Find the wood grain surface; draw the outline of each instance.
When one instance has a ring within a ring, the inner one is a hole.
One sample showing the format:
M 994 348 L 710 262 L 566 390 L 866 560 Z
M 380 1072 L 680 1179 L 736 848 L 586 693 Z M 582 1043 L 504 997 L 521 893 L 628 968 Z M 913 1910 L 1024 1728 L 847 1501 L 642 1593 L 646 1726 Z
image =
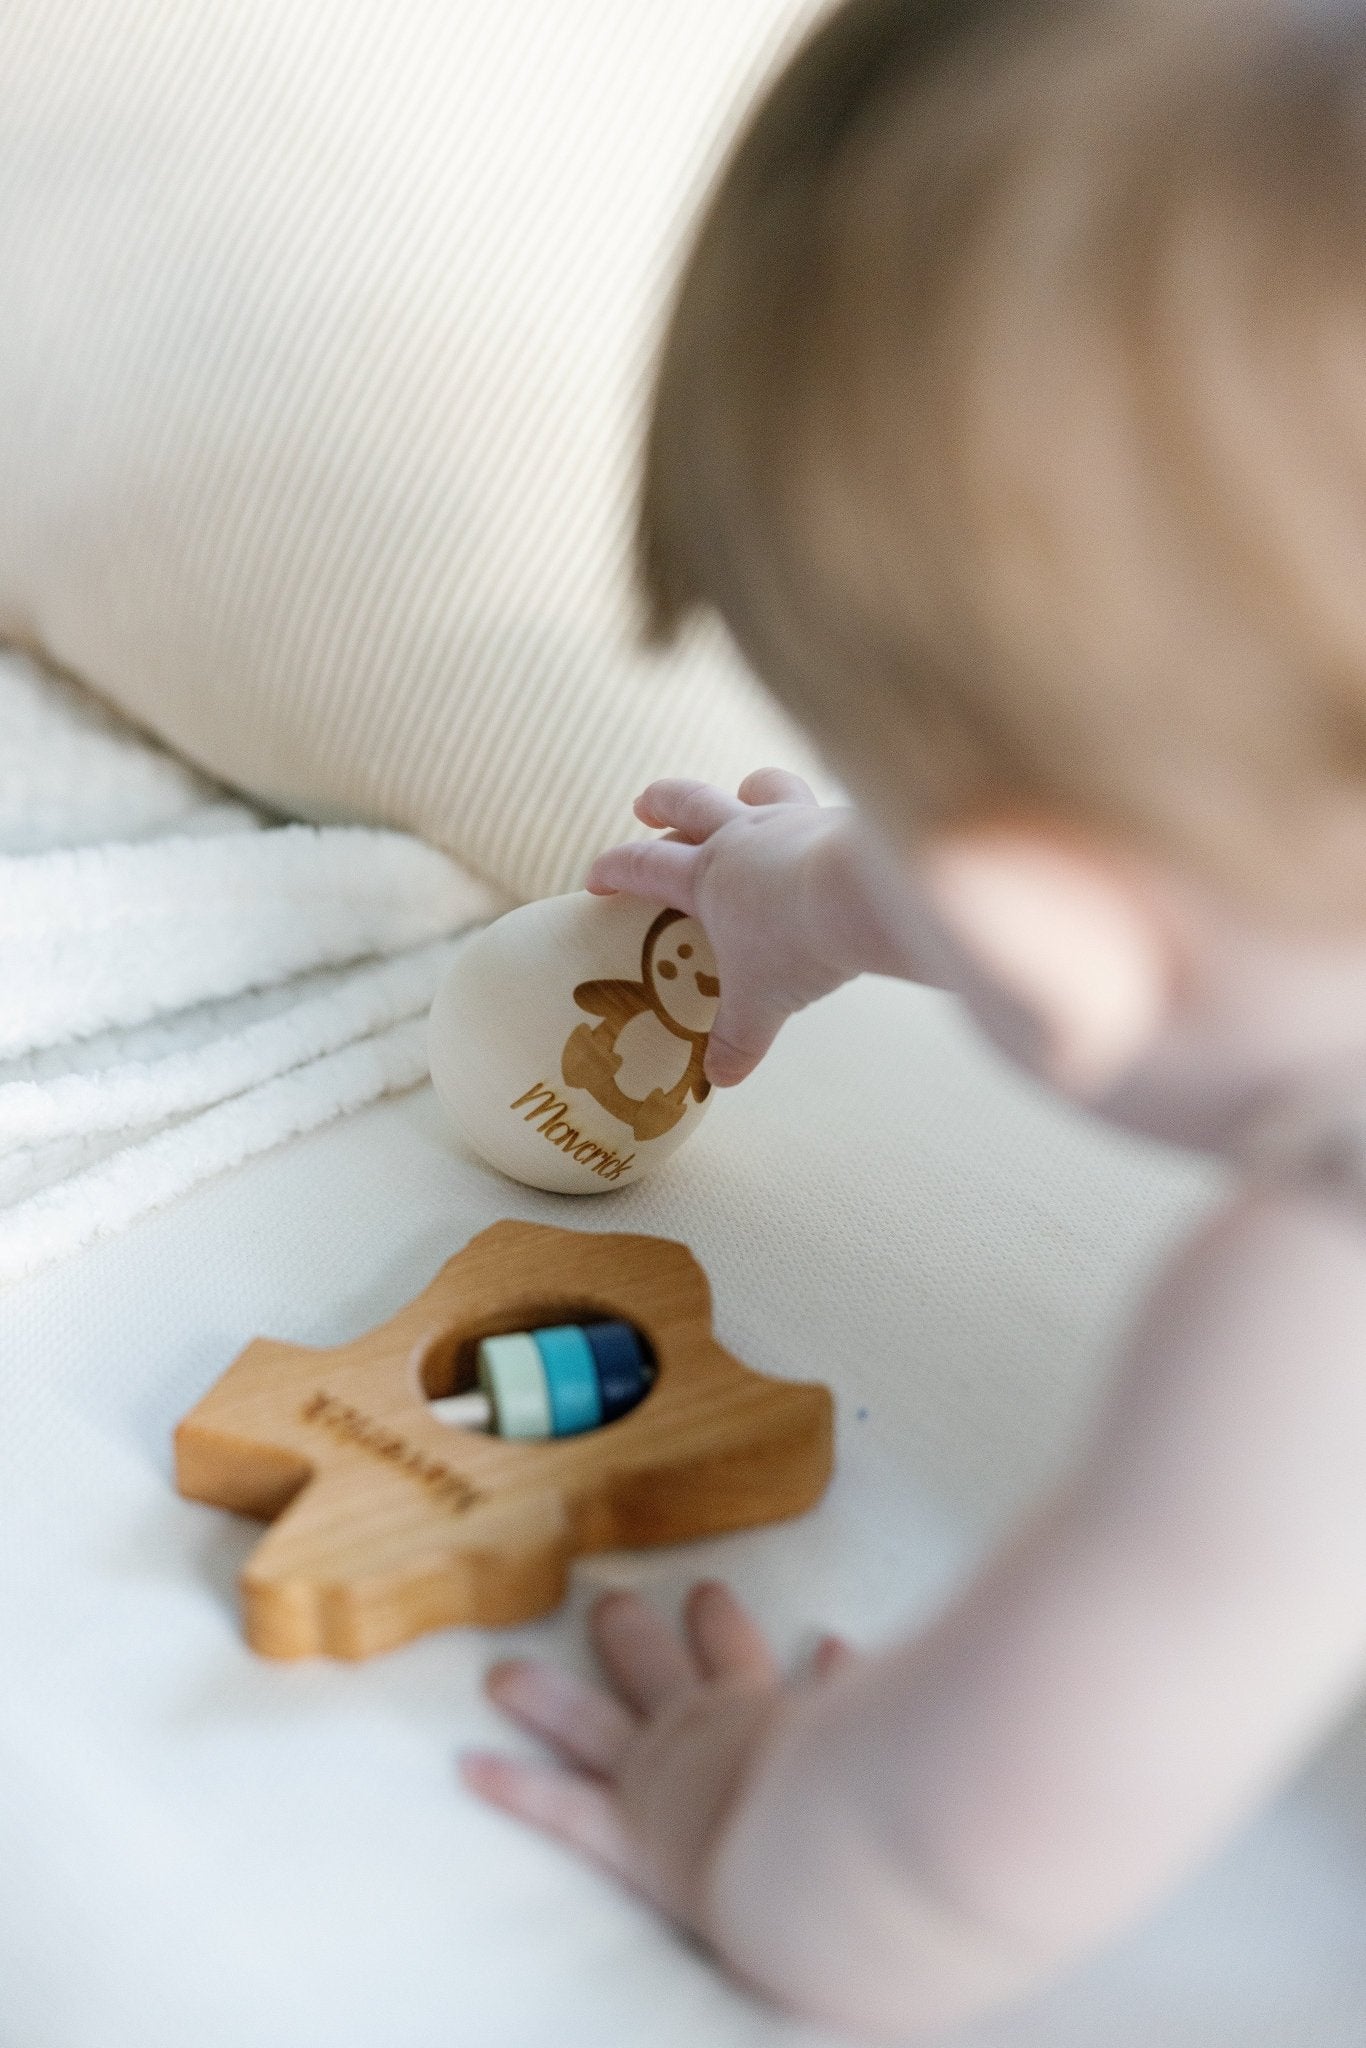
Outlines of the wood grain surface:
M 563 1596 L 573 1555 L 611 1548 L 673 1543 L 797 1515 L 821 1497 L 833 1464 L 833 1405 L 825 1386 L 776 1380 L 753 1372 L 714 1341 L 708 1280 L 686 1246 L 662 1239 L 571 1231 L 504 1220 L 475 1237 L 393 1320 L 345 1345 L 327 1350 L 255 1340 L 176 1429 L 176 1483 L 184 1496 L 272 1521 L 241 1575 L 245 1632 L 254 1649 L 268 1656 L 364 1658 L 444 1625 L 517 1623 L 553 1608 Z M 441 1423 L 428 1401 L 474 1386 L 476 1344 L 487 1335 L 600 1318 L 632 1321 L 653 1347 L 659 1377 L 644 1402 L 619 1422 L 549 1443 L 513 1443 Z

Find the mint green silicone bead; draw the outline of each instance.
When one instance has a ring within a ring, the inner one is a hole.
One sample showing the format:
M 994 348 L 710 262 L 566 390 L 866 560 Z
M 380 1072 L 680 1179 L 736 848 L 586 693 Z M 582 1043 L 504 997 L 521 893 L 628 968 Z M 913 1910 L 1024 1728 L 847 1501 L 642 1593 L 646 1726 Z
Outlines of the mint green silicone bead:
M 484 1339 L 477 1348 L 478 1382 L 493 1404 L 496 1434 L 514 1440 L 544 1440 L 554 1433 L 549 1389 L 544 1364 L 534 1339 L 524 1332 Z

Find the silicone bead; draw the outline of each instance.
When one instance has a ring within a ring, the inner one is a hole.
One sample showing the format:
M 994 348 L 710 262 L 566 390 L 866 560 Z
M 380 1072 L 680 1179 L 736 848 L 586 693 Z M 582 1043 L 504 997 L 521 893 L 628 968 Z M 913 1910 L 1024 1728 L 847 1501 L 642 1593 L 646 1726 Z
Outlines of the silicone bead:
M 639 1404 L 652 1383 L 652 1375 L 642 1342 L 632 1325 L 619 1321 L 604 1321 L 585 1325 L 584 1332 L 594 1357 L 601 1395 L 603 1423 L 609 1423 L 624 1415 Z
M 429 1414 L 447 1426 L 483 1431 L 493 1429 L 495 1420 L 492 1401 L 485 1392 L 470 1391 L 440 1398 L 429 1402 Z
M 533 1332 L 548 1387 L 554 1436 L 574 1434 L 599 1427 L 604 1415 L 593 1351 L 583 1330 L 577 1326 L 554 1326 Z
M 479 1383 L 493 1403 L 495 1431 L 502 1437 L 523 1440 L 544 1439 L 555 1433 L 547 1375 L 538 1343 L 525 1332 L 483 1339 L 476 1352 Z

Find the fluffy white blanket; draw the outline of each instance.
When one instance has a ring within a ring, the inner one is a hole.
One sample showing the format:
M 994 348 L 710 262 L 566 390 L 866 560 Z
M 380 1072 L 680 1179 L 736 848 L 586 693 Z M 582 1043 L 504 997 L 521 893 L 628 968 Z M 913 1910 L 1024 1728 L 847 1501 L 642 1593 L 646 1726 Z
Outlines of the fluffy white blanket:
M 426 1075 L 422 1023 L 458 931 L 501 907 L 491 891 L 438 851 L 399 833 L 275 823 L 240 804 L 113 717 L 76 686 L 42 673 L 22 655 L 0 649 L 0 1282 L 12 1280 L 130 1222 L 212 1174 Z

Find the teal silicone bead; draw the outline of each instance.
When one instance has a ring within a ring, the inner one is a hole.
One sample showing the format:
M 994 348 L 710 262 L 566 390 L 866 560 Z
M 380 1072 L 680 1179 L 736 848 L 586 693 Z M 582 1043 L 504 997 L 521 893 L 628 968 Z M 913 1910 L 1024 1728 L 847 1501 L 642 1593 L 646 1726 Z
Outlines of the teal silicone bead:
M 520 1440 L 543 1440 L 555 1432 L 547 1375 L 538 1345 L 530 1334 L 518 1333 L 484 1339 L 476 1350 L 479 1384 L 493 1404 L 495 1429 L 501 1437 Z
M 582 1329 L 577 1326 L 557 1326 L 538 1330 L 532 1334 L 543 1365 L 549 1393 L 554 1432 L 557 1437 L 597 1428 L 602 1423 L 602 1406 L 598 1375 L 592 1349 Z

